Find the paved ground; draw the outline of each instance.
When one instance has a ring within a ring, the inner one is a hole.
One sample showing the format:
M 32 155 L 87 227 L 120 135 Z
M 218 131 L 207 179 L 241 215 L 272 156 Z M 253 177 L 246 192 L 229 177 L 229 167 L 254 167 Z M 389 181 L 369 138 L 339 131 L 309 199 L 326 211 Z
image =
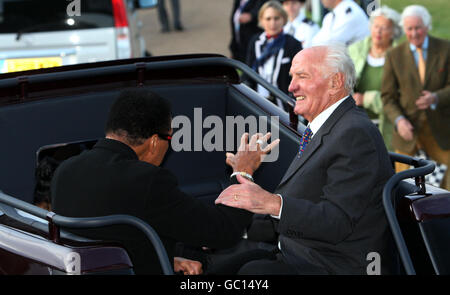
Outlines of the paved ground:
M 231 0 L 180 0 L 181 12 L 181 20 L 185 29 L 183 32 L 172 31 L 168 33 L 161 33 L 156 9 L 141 10 L 138 14 L 144 25 L 143 32 L 146 39 L 147 49 L 154 55 L 186 54 L 187 53 L 218 53 L 227 56 L 231 55 L 228 48 L 231 36 L 229 23 L 233 1 Z M 171 21 L 171 1 L 165 0 L 168 14 Z

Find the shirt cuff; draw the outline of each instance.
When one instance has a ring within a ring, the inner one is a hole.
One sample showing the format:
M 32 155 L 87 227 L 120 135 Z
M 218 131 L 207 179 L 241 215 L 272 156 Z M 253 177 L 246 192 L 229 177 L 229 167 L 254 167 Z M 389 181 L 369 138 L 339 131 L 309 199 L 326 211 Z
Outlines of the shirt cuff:
M 279 214 L 277 215 L 269 215 L 273 218 L 280 220 L 282 212 L 283 206 L 283 197 L 279 194 L 275 194 L 279 196 L 281 200 L 281 204 Z
M 404 118 L 406 118 L 402 115 L 398 116 L 395 120 L 395 126 L 394 124 L 395 128 L 397 128 L 397 125 L 400 120 Z
M 435 110 L 436 110 L 439 99 L 439 98 L 436 93 L 433 93 L 433 94 L 435 98 L 435 103 L 434 103 L 430 105 L 430 109 L 434 111 Z

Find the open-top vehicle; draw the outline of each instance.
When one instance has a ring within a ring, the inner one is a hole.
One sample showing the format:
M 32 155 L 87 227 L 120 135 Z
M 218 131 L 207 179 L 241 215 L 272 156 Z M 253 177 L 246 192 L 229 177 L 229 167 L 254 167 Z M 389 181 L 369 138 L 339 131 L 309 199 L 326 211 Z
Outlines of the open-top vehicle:
M 127 88 L 145 87 L 171 100 L 174 118 L 174 130 L 190 130 L 189 136 L 183 138 L 182 143 L 167 154 L 163 165 L 175 174 L 183 191 L 211 203 L 228 184 L 230 171 L 225 162 L 225 151 L 236 151 L 241 133 L 247 131 L 251 133 L 269 131 L 283 143 L 271 153 L 272 160 L 265 162 L 254 175 L 256 182 L 272 192 L 282 177 L 298 147 L 298 142 L 305 127 L 291 109 L 287 113 L 259 95 L 241 82 L 238 70 L 265 87 L 275 96 L 292 106 L 293 100 L 263 80 L 242 63 L 217 55 L 185 55 L 121 60 L 68 66 L 6 74 L 0 80 L 0 129 L 3 138 L 0 152 L 0 274 L 133 274 L 133 264 L 124 248 L 116 242 L 95 240 L 70 234 L 67 229 L 98 227 L 122 224 L 139 228 L 153 242 L 165 274 L 173 273 L 165 252 L 157 235 L 149 225 L 132 216 L 114 216 L 78 219 L 61 216 L 32 205 L 35 169 L 42 155 L 64 154 L 63 150 L 74 147 L 80 150 L 92 146 L 92 142 L 104 136 L 103 129 L 109 107 L 120 91 Z M 391 159 L 412 164 L 416 168 L 395 175 L 387 184 L 383 195 L 385 208 L 399 252 L 399 273 L 450 273 L 450 257 L 446 249 L 450 244 L 450 192 L 424 184 L 424 176 L 434 169 L 432 163 L 391 153 Z M 242 129 L 236 122 L 245 122 Z

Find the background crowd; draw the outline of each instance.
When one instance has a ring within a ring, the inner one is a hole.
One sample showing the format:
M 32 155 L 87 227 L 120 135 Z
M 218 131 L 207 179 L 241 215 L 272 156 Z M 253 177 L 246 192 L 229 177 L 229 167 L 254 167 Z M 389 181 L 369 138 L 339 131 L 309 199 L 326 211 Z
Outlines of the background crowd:
M 366 8 L 367 1 L 341 0 L 321 0 L 325 12 L 320 26 L 307 17 L 308 0 L 267 1 L 261 0 L 235 0 L 231 15 L 232 37 L 230 45 L 231 57 L 245 63 L 252 68 L 266 80 L 287 94 L 290 81 L 289 70 L 293 56 L 301 49 L 317 45 L 344 43 L 355 65 L 357 82 L 352 95 L 357 105 L 366 110 L 367 114 L 379 128 L 388 150 L 407 155 L 416 155 L 420 151 L 442 166 L 433 183 L 450 190 L 450 178 L 446 169 L 450 164 L 450 107 L 450 82 L 448 73 L 449 57 L 449 42 L 429 35 L 432 25 L 432 19 L 426 7 L 419 5 L 409 5 L 401 13 L 385 5 L 372 10 Z M 287 108 L 281 101 L 271 97 L 268 91 L 259 85 L 248 83 L 254 89 L 282 108 Z M 397 173 L 410 167 L 399 162 L 396 169 Z M 398 42 L 404 33 L 406 41 Z
M 246 63 L 268 81 L 287 94 L 290 81 L 289 70 L 293 56 L 301 49 L 330 42 L 341 42 L 346 44 L 355 66 L 357 82 L 352 95 L 357 105 L 366 110 L 368 115 L 378 127 L 389 151 L 415 156 L 419 151 L 425 153 L 443 167 L 433 184 L 450 190 L 450 179 L 447 167 L 450 165 L 450 142 L 449 138 L 450 114 L 449 104 L 450 96 L 450 85 L 448 72 L 449 56 L 449 41 L 432 37 L 429 33 L 432 27 L 432 19 L 426 7 L 415 5 L 406 7 L 401 13 L 384 5 L 371 12 L 363 8 L 371 1 L 337 0 L 321 0 L 324 10 L 324 15 L 321 25 L 310 20 L 308 8 L 309 0 L 284 0 L 278 1 L 256 0 L 234 0 L 231 16 L 231 41 L 229 46 L 231 57 Z M 48 207 L 48 187 L 49 179 L 56 165 L 47 159 L 37 168 L 35 202 Z M 173 29 L 182 31 L 178 0 L 170 4 L 174 10 Z M 257 91 L 282 108 L 286 107 L 279 100 L 272 98 L 264 88 L 256 84 L 248 83 Z M 161 31 L 166 32 L 170 29 L 163 4 L 158 11 L 161 22 Z M 397 162 L 397 172 L 410 168 Z

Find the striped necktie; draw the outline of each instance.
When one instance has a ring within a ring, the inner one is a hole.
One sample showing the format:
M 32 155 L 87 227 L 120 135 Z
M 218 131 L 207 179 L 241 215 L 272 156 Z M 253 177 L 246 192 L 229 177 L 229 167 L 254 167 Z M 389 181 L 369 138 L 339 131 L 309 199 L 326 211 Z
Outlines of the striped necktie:
M 313 134 L 311 130 L 308 125 L 308 127 L 305 130 L 303 135 L 300 141 L 300 145 L 298 155 L 298 157 L 300 157 L 304 151 Z

